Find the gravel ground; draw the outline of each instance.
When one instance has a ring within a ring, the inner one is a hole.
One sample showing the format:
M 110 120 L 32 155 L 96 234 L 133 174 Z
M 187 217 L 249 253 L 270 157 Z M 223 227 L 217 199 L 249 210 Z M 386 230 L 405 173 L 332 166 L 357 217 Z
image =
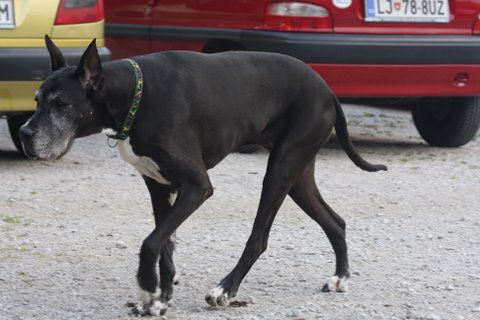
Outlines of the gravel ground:
M 204 296 L 237 262 L 249 234 L 258 202 L 267 158 L 267 153 L 250 155 L 232 154 L 210 173 L 216 193 L 178 231 L 177 266 L 181 279 L 175 291 L 174 304 L 167 313 L 169 319 L 480 319 L 480 221 L 478 192 L 480 188 L 479 138 L 460 149 L 442 149 L 429 147 L 420 139 L 407 112 L 348 106 L 346 110 L 350 131 L 362 155 L 371 162 L 388 164 L 389 172 L 367 173 L 355 167 L 334 140 L 317 155 L 317 183 L 326 200 L 347 222 L 347 235 L 352 276 L 348 294 L 322 293 L 320 288 L 334 270 L 333 251 L 323 232 L 288 198 L 284 204 L 273 226 L 268 250 L 255 265 L 241 287 L 236 300 L 248 302 L 242 307 L 210 308 L 204 301 Z M 17 157 L 9 140 L 5 121 L 0 122 L 0 319 L 128 319 L 126 303 L 136 301 L 135 275 L 140 243 L 154 226 L 147 190 L 137 173 L 119 158 L 118 151 L 107 147 L 105 136 L 99 135 L 79 140 L 64 158 L 55 162 L 27 161 Z

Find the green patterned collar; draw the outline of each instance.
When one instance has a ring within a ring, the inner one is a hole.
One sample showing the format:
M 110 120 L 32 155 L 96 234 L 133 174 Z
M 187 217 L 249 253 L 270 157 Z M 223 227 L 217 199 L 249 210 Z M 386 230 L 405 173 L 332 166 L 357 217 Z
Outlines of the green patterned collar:
M 135 76 L 135 82 L 136 80 L 134 95 L 130 108 L 122 126 L 117 134 L 113 136 L 109 136 L 109 138 L 124 140 L 129 136 L 129 132 L 130 130 L 139 106 L 141 101 L 142 94 L 143 88 L 143 78 L 142 73 L 140 67 L 137 62 L 132 59 L 123 59 L 130 63 L 134 70 Z

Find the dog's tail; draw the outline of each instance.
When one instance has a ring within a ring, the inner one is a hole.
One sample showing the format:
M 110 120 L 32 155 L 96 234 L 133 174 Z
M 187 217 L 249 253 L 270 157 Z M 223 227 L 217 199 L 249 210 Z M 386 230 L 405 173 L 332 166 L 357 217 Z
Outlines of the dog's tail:
M 347 128 L 347 124 L 344 112 L 338 99 L 335 95 L 332 94 L 336 111 L 336 119 L 335 128 L 336 134 L 341 145 L 347 154 L 350 159 L 354 162 L 354 164 L 365 171 L 374 172 L 382 170 L 387 171 L 387 166 L 378 164 L 373 164 L 369 163 L 362 158 L 358 153 L 350 138 Z

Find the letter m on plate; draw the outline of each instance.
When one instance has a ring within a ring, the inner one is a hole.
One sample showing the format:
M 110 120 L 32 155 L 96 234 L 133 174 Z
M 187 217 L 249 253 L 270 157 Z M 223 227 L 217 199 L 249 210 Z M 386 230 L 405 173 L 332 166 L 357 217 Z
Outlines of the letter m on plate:
M 13 28 L 14 26 L 14 18 L 13 1 L 11 0 L 0 0 L 0 28 Z

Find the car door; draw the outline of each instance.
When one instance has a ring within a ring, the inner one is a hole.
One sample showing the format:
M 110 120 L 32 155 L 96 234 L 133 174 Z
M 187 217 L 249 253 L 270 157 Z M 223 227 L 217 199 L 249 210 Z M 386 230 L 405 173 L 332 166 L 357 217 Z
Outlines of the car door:
M 105 15 L 106 19 L 105 30 L 106 45 L 111 50 L 113 59 L 118 59 L 145 54 L 151 52 L 149 36 L 152 19 L 152 9 L 154 4 L 154 0 L 105 0 Z
M 216 0 L 156 0 L 153 10 L 153 17 L 151 33 L 151 47 L 152 51 L 175 49 L 202 51 L 208 41 L 217 37 L 222 38 L 223 35 L 233 29 L 261 29 L 263 22 L 263 18 L 264 0 L 260 1 L 256 0 L 238 0 L 234 1 Z

